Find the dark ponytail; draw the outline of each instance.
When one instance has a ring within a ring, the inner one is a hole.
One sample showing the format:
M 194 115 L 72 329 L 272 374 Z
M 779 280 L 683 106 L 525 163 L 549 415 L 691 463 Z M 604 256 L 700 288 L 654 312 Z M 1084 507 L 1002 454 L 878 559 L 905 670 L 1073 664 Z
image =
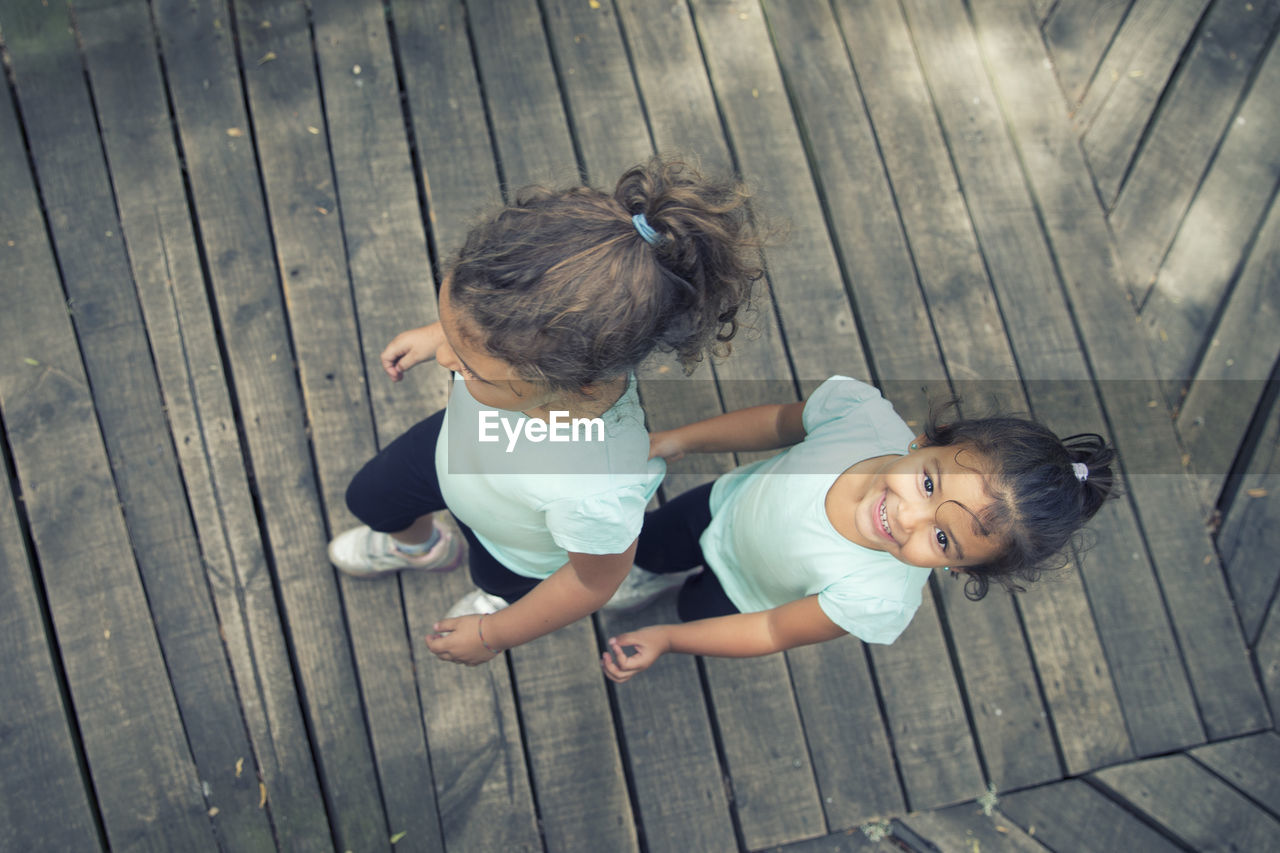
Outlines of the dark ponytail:
M 557 190 L 538 186 L 523 188 L 509 205 L 473 229 L 449 269 L 451 304 L 461 307 L 478 345 L 516 368 L 523 378 L 574 393 L 633 371 L 656 349 L 675 353 L 690 373 L 706 352 L 721 356 L 737 330 L 740 310 L 749 304 L 754 283 L 763 277 L 761 240 L 744 185 L 732 179 L 707 179 L 683 161 L 656 159 L 626 171 L 611 195 L 583 186 Z M 648 233 L 632 218 L 642 213 Z
M 1036 421 L 1006 416 L 963 419 L 942 423 L 941 415 L 954 406 L 954 401 L 935 410 L 925 433 L 930 445 L 957 447 L 957 462 L 984 472 L 993 501 L 979 516 L 981 524 L 1006 543 L 1002 552 L 986 563 L 959 569 L 967 575 L 965 595 L 974 601 L 984 597 L 993 581 L 1012 591 L 1023 591 L 1020 581 L 1033 582 L 1044 572 L 1066 564 L 1066 552 L 1085 523 L 1095 515 L 1105 501 L 1119 494 L 1113 466 L 1115 453 L 1102 436 L 1087 432 L 1062 439 Z M 971 450 L 976 458 L 967 461 L 964 457 Z

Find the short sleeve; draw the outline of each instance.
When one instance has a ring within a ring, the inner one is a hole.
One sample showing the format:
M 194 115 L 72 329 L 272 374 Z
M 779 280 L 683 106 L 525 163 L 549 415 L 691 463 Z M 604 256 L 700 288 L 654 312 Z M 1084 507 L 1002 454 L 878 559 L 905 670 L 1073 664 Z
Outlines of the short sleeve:
M 891 452 L 903 452 L 914 434 L 875 387 L 859 380 L 837 375 L 826 380 L 811 394 L 804 407 L 802 419 L 807 436 L 817 437 L 823 433 L 838 429 L 842 440 L 863 445 L 870 455 Z
M 544 508 L 547 528 L 556 544 L 567 551 L 594 554 L 614 554 L 624 552 L 639 535 L 648 503 L 657 489 L 665 473 L 665 463 L 659 459 L 650 461 L 647 476 L 609 490 L 583 497 L 567 498 L 555 501 Z
M 827 616 L 838 626 L 867 643 L 890 644 L 905 630 L 919 606 L 919 600 L 912 602 L 899 601 L 861 594 L 837 584 L 818 592 L 819 604 Z

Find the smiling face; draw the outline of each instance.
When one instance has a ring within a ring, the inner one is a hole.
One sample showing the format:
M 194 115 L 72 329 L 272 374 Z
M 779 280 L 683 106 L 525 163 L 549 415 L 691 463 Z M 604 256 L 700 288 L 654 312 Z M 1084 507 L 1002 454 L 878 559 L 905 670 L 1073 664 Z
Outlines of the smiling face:
M 479 335 L 466 317 L 449 300 L 450 278 L 446 275 L 441 286 L 438 304 L 440 320 L 446 340 L 437 350 L 436 359 L 440 365 L 462 375 L 473 398 L 483 406 L 504 410 L 523 412 L 532 416 L 542 416 L 544 408 L 551 403 L 551 397 L 541 385 L 521 378 L 510 364 L 489 354 L 477 342 Z
M 937 447 L 925 446 L 900 457 L 880 457 L 852 467 L 840 478 L 848 482 L 832 490 L 827 503 L 828 515 L 840 533 L 860 545 L 891 554 L 903 562 L 924 568 L 961 567 L 985 563 L 998 554 L 1003 541 L 983 528 L 979 520 L 984 510 L 993 503 L 980 457 L 962 446 Z

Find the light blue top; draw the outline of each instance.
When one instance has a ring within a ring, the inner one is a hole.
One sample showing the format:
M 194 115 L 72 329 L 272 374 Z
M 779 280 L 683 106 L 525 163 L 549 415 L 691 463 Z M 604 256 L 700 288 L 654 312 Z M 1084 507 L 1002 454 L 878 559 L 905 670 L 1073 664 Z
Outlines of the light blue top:
M 567 563 L 569 551 L 594 554 L 623 553 L 639 535 L 646 506 L 666 473 L 664 460 L 648 460 L 649 442 L 633 376 L 621 398 L 602 416 L 603 430 L 579 427 L 576 437 L 568 420 L 557 431 L 563 440 L 553 441 L 549 430 L 541 440 L 521 426 L 530 420 L 521 413 L 483 407 L 471 396 L 462 377 L 455 376 L 436 452 L 436 465 L 442 494 L 451 512 L 469 527 L 499 562 L 519 575 L 544 579 Z M 486 416 L 488 441 L 480 441 L 482 414 Z
M 838 476 L 851 466 L 867 458 L 905 454 L 915 434 L 871 385 L 838 375 L 822 384 L 809 398 L 802 413 L 806 439 L 774 457 L 744 466 L 720 478 L 713 487 L 710 500 L 713 519 L 699 541 L 709 568 L 714 571 L 730 600 L 741 612 L 758 612 L 815 594 L 824 613 L 837 625 L 866 642 L 890 644 L 906 627 L 921 602 L 922 589 L 931 570 L 906 564 L 887 554 L 851 542 L 835 530 L 826 514 L 825 499 Z

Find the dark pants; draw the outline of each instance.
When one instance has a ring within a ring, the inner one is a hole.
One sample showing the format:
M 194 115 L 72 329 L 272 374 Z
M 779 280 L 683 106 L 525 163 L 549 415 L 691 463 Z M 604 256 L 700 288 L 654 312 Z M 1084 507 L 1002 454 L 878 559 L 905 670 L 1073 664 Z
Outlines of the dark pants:
M 347 506 L 360 521 L 379 532 L 392 533 L 407 529 L 421 516 L 447 508 L 441 493 L 435 463 L 435 452 L 445 413 L 441 410 L 412 427 L 386 447 L 356 474 L 346 492 Z M 482 545 L 469 527 L 457 521 L 470 549 L 468 557 L 472 580 L 480 589 L 514 603 L 540 581 L 514 573 L 503 565 Z
M 711 522 L 710 495 L 712 484 L 706 484 L 690 490 L 669 501 L 656 511 L 647 513 L 639 539 L 635 561 L 638 566 L 654 573 L 680 572 L 706 565 L 698 539 Z M 739 612 L 728 598 L 714 573 L 708 569 L 687 579 L 680 591 L 677 604 L 678 614 L 683 621 L 733 614 Z

